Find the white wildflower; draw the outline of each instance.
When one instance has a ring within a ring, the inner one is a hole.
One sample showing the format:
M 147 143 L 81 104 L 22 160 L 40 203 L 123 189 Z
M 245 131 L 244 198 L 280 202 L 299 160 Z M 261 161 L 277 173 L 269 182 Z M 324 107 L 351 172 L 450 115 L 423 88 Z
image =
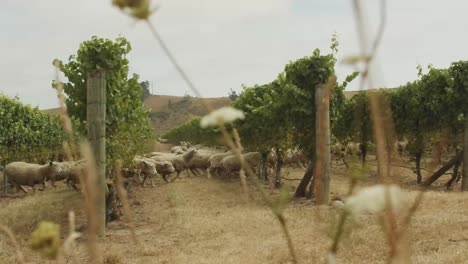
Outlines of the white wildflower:
M 393 210 L 399 210 L 406 204 L 408 196 L 397 186 L 393 184 L 391 185 L 377 185 L 369 187 L 364 188 L 354 195 L 346 199 L 345 204 L 345 209 L 351 213 L 356 215 L 366 213 L 377 213 L 382 212 L 385 208 L 387 199 L 386 198 L 386 190 L 388 187 L 389 196 L 391 205 Z
M 203 117 L 200 123 L 200 126 L 204 128 L 207 127 L 213 126 L 217 126 L 221 124 L 230 123 L 238 119 L 244 119 L 244 113 L 241 111 L 232 107 L 228 106 L 229 107 L 223 107 L 219 109 L 213 111 L 207 115 Z

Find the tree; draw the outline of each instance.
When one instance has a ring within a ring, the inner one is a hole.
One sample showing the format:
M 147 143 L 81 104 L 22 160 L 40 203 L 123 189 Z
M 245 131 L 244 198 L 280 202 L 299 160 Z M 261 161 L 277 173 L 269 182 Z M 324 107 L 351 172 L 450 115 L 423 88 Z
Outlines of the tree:
M 465 152 L 468 151 L 468 108 L 467 104 L 468 100 L 468 61 L 459 61 L 451 64 L 449 71 L 454 81 L 452 96 L 453 102 L 455 107 L 459 109 L 459 116 L 463 115 L 464 125 L 464 133 L 463 148 Z M 463 171 L 461 191 L 468 191 L 468 155 L 464 155 L 463 160 Z
M 421 161 L 426 142 L 428 133 L 426 133 L 428 129 L 426 119 L 428 113 L 425 113 L 422 89 L 420 82 L 412 82 L 400 87 L 398 87 L 392 98 L 392 103 L 391 103 L 394 116 L 394 121 L 397 133 L 404 136 L 408 141 L 407 151 L 415 158 L 417 179 L 418 184 L 422 182 L 421 165 Z
M 453 106 L 450 96 L 452 90 L 453 83 L 448 70 L 444 69 L 436 69 L 429 65 L 429 72 L 425 74 L 422 73 L 422 67 L 418 65 L 418 74 L 420 79 L 416 81 L 408 83 L 395 89 L 391 100 L 392 110 L 394 117 L 394 121 L 398 134 L 408 139 L 407 151 L 414 157 L 416 165 L 417 182 L 422 183 L 421 162 L 422 156 L 425 149 L 429 144 L 430 139 L 435 136 L 440 137 L 440 131 L 443 129 L 449 129 L 454 136 L 457 132 L 456 125 L 457 108 Z
M 228 96 L 231 101 L 232 101 L 236 100 L 239 96 L 239 94 L 231 88 L 229 93 Z
M 140 86 L 141 86 L 143 90 L 141 100 L 144 102 L 145 99 L 151 95 L 151 93 L 149 89 L 150 86 L 149 81 L 145 80 L 147 81 L 140 82 Z
M 370 113 L 369 96 L 367 91 L 361 91 L 348 100 L 346 100 L 343 106 L 338 119 L 333 128 L 333 134 L 338 140 L 341 145 L 345 146 L 351 141 L 359 143 L 360 149 L 360 157 L 363 164 L 366 162 L 366 157 L 368 150 L 368 146 L 372 139 L 373 135 L 372 130 L 372 125 Z
M 335 54 L 321 55 L 319 50 L 315 49 L 312 56 L 302 58 L 288 64 L 285 68 L 285 84 L 283 88 L 285 91 L 285 95 L 282 100 L 287 100 L 284 103 L 285 109 L 289 109 L 286 113 L 286 117 L 292 124 L 292 131 L 294 144 L 302 150 L 312 162 L 310 166 L 314 166 L 316 156 L 315 149 L 315 139 L 316 135 L 315 118 L 315 112 L 316 108 L 315 101 L 315 91 L 320 85 L 324 85 L 334 74 L 334 68 L 336 61 Z M 353 80 L 357 76 L 356 72 L 347 77 L 345 82 L 341 84 L 335 84 L 330 97 L 330 119 L 332 129 L 339 116 L 340 111 L 345 101 L 345 99 L 343 91 L 348 82 Z M 307 187 L 312 177 L 311 171 L 314 171 L 309 168 L 303 178 L 295 193 L 295 197 L 300 197 L 305 196 Z
M 284 109 L 280 99 L 283 95 L 282 82 L 284 82 L 284 76 L 280 75 L 277 80 L 261 86 L 245 87 L 240 97 L 231 104 L 245 113 L 246 118 L 236 124 L 239 130 L 243 145 L 253 150 L 260 151 L 262 158 L 262 167 L 260 175 L 267 180 L 268 178 L 267 171 L 267 165 L 268 155 L 273 155 L 270 150 L 275 149 L 276 161 L 276 175 L 275 184 L 278 189 L 281 184 L 281 169 L 283 164 L 282 153 L 281 149 L 284 149 L 287 145 L 286 141 L 289 130 L 289 123 L 284 118 Z
M 60 69 L 69 80 L 64 85 L 64 91 L 67 95 L 66 103 L 69 114 L 79 120 L 83 131 L 86 124 L 86 92 L 87 72 L 93 69 L 104 69 L 106 73 L 106 95 L 107 99 L 106 114 L 106 130 L 107 138 L 106 143 L 108 168 L 112 168 L 117 159 L 122 159 L 125 165 L 129 164 L 134 155 L 150 149 L 154 136 L 149 117 L 149 111 L 145 109 L 141 101 L 143 89 L 138 80 L 139 76 L 135 73 L 129 78 L 129 62 L 125 56 L 131 51 L 131 45 L 125 38 L 119 37 L 114 41 L 93 36 L 90 40 L 82 42 L 76 55 L 71 55 L 67 63 L 60 63 Z

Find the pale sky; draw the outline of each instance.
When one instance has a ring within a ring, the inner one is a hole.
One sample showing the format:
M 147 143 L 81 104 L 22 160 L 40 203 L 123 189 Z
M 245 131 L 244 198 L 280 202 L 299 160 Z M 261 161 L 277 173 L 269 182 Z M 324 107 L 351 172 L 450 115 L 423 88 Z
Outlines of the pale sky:
M 320 48 L 323 54 L 329 53 L 330 37 L 335 30 L 339 36 L 339 59 L 359 52 L 351 0 L 162 0 L 154 2 L 161 6 L 151 19 L 187 73 L 205 97 L 226 96 L 231 88 L 240 92 L 242 85 L 262 84 L 274 80 L 288 62 L 311 54 L 315 48 Z M 120 34 L 131 42 L 133 49 L 129 56 L 131 72 L 139 73 L 141 81 L 147 80 L 153 83 L 154 94 L 181 95 L 191 93 L 161 49 L 144 23 L 136 22 L 111 5 L 111 0 L 40 0 L 33 1 L 3 0 L 0 12 L 0 92 L 9 96 L 19 95 L 21 101 L 42 108 L 49 108 L 58 106 L 55 92 L 51 87 L 51 82 L 54 78 L 53 58 L 57 58 L 65 62 L 71 54 L 75 54 L 80 43 L 94 35 L 114 39 Z M 460 0 L 445 1 L 435 0 L 387 0 L 388 22 L 378 54 L 377 66 L 379 71 L 374 85 L 380 87 L 394 87 L 417 78 L 416 65 L 432 63 L 435 67 L 448 67 L 451 62 L 468 59 L 468 18 L 466 14 L 468 2 Z M 370 16 L 368 20 L 374 31 L 378 23 L 379 11 L 376 0 L 363 1 Z M 353 70 L 350 66 L 338 65 L 337 74 L 340 81 Z M 356 80 L 349 90 L 358 89 Z

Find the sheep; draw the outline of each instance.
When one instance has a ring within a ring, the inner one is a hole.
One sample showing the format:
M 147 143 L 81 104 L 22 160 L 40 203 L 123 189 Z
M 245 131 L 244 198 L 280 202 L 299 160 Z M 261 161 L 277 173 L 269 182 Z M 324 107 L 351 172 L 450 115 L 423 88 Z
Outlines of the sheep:
M 65 177 L 65 183 L 69 186 L 78 191 L 78 189 L 76 186 L 77 182 L 78 184 L 82 178 L 79 177 L 85 177 L 86 173 L 86 163 L 81 161 L 80 162 L 76 162 L 73 164 L 69 165 L 66 170 Z
M 215 154 L 210 157 L 209 162 L 210 164 L 207 170 L 208 172 L 209 177 L 214 173 L 218 175 L 219 175 L 222 173 L 223 169 L 223 167 L 221 163 L 222 159 L 228 156 L 234 155 L 232 151 L 227 151 L 227 152 Z
M 346 145 L 346 148 L 345 153 L 350 156 L 358 156 L 360 154 L 360 150 L 359 145 L 358 143 L 350 142 Z
M 61 173 L 61 167 L 55 162 L 50 161 L 50 162 L 44 165 L 34 164 L 23 162 L 14 162 L 10 163 L 5 167 L 4 176 L 7 178 L 8 182 L 15 186 L 17 191 L 20 191 L 20 188 L 24 191 L 26 190 L 21 188 L 21 185 L 26 185 L 32 187 L 33 191 L 35 191 L 35 184 L 41 184 L 44 186 L 38 190 L 44 190 L 46 186 L 46 181 L 51 178 L 54 178 L 57 174 Z
M 174 146 L 176 147 L 172 147 L 170 151 L 175 154 L 182 154 L 188 150 L 186 147 L 178 146 Z
M 73 161 L 59 162 L 57 163 L 60 168 L 61 168 L 61 172 L 57 174 L 50 178 L 51 184 L 55 189 L 55 183 L 57 181 L 66 180 L 66 183 L 70 186 L 72 186 L 68 184 L 73 181 L 76 182 L 82 172 L 84 168 L 84 164 L 85 160 L 81 160 L 77 161 Z M 74 183 L 72 187 L 76 189 Z
M 145 187 L 145 182 L 148 177 L 150 178 L 151 186 L 154 187 L 153 179 L 152 176 L 154 176 L 158 174 L 155 163 L 154 161 L 147 159 L 135 158 L 133 161 L 135 166 L 141 173 L 144 176 L 141 184 Z
M 154 156 L 159 156 L 168 154 L 169 153 L 159 152 L 150 152 L 152 153 L 145 154 L 144 157 L 146 158 L 150 158 Z M 140 158 L 141 158 L 141 157 L 137 155 L 137 156 L 134 157 Z
M 233 173 L 239 171 L 241 168 L 241 163 L 239 159 L 238 159 L 236 155 L 230 155 L 232 156 L 228 156 L 224 157 L 221 161 L 221 165 L 225 171 L 225 175 L 229 175 L 229 176 Z M 258 152 L 249 152 L 241 155 L 243 156 L 243 157 L 246 162 L 252 169 L 253 170 L 260 164 L 261 158 L 261 154 Z
M 173 181 L 178 178 L 181 172 L 187 169 L 187 165 L 193 157 L 194 156 L 196 151 L 194 149 L 190 149 L 190 150 L 182 154 L 178 154 L 168 153 L 164 155 L 156 156 L 151 157 L 151 159 L 157 162 L 162 162 L 167 161 L 171 162 L 177 174 L 175 178 L 171 181 Z
M 284 164 L 292 165 L 296 165 L 296 166 L 305 170 L 305 166 L 307 162 L 307 158 L 305 156 L 301 151 L 288 149 L 285 154 L 283 158 Z
M 144 166 L 140 163 L 143 163 L 143 161 L 149 162 L 154 164 L 158 175 L 159 174 L 160 174 L 165 182 L 169 182 L 167 176 L 175 172 L 175 169 L 171 162 L 167 161 L 156 161 L 152 159 L 148 158 L 142 158 L 138 156 L 135 156 L 133 163 L 137 170 L 138 175 L 139 174 L 141 170 L 140 166 Z M 142 180 L 140 177 L 140 181 Z
M 180 144 L 180 146 L 185 147 L 187 149 L 191 147 L 191 143 L 189 142 L 181 141 Z
M 174 167 L 171 162 L 167 161 L 163 161 L 159 162 L 155 161 L 156 169 L 159 175 L 160 173 L 162 177 L 165 182 L 168 182 L 168 180 L 167 176 L 175 172 L 176 171 Z
M 210 159 L 213 154 L 209 152 L 203 152 L 197 151 L 187 165 L 188 169 L 195 175 L 199 172 L 196 171 L 199 169 L 203 170 L 207 170 L 210 166 Z
M 167 143 L 168 141 L 168 139 L 166 139 L 159 137 L 158 139 L 159 143 Z

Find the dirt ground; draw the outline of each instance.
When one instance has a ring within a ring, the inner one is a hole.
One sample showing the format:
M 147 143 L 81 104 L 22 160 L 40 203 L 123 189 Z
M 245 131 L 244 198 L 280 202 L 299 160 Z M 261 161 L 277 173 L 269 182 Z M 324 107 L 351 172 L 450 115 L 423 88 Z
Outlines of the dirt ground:
M 123 221 L 112 222 L 108 227 L 105 237 L 100 241 L 100 251 L 108 263 L 270 263 L 291 263 L 287 245 L 279 224 L 271 211 L 260 198 L 252 183 L 248 185 L 253 198 L 245 199 L 238 179 L 209 179 L 203 176 L 185 176 L 168 185 L 160 180 L 155 188 L 134 186 L 131 191 L 131 200 L 132 214 L 136 227 L 138 243 L 132 242 L 129 231 Z M 408 247 L 413 263 L 468 263 L 468 194 L 461 193 L 457 190 L 450 192 L 441 191 L 441 184 L 446 180 L 448 175 L 427 193 L 411 224 L 407 236 L 410 242 Z M 290 201 L 285 211 L 286 220 L 298 258 L 299 263 L 325 263 L 327 252 L 331 244 L 330 234 L 336 218 L 336 209 L 329 206 L 316 206 L 312 200 L 298 199 Z M 337 263 L 388 263 L 389 248 L 378 217 L 374 215 L 364 215 L 351 222 L 337 254 Z M 348 173 L 344 167 L 334 165 L 331 186 L 332 197 L 344 196 L 348 187 Z M 414 176 L 408 169 L 395 169 L 396 179 L 414 194 Z M 74 253 L 79 262 L 88 262 L 84 238 L 75 246 Z M 304 170 L 288 168 L 284 172 L 287 179 L 301 178 Z M 24 252 L 29 263 L 41 263 L 37 254 L 25 248 Z M 371 172 L 361 183 L 367 186 L 376 182 L 375 172 Z M 275 200 L 278 196 L 278 192 L 265 184 L 268 195 Z M 284 181 L 285 187 L 292 190 L 299 181 Z M 4 258 L 5 263 L 14 263 L 11 256 Z M 27 242 L 22 240 L 23 247 Z

